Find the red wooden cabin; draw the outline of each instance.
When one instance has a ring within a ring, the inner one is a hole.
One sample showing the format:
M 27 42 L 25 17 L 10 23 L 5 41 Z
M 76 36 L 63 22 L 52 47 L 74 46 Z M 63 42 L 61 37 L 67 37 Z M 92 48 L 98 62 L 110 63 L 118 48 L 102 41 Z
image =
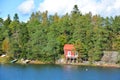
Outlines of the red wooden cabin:
M 66 59 L 71 58 L 69 59 L 74 59 L 78 57 L 78 53 L 77 55 L 74 45 L 70 44 L 65 44 L 64 47 L 64 54 Z

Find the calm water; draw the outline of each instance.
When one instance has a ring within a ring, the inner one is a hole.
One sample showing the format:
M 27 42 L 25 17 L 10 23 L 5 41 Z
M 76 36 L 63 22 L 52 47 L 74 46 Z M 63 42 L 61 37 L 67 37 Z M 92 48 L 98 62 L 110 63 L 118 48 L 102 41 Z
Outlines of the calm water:
M 66 65 L 22 65 L 14 64 L 10 64 L 2 65 L 1 63 L 0 68 L 0 80 L 120 80 L 120 69 L 116 68 L 109 68 L 93 67 L 78 66 Z

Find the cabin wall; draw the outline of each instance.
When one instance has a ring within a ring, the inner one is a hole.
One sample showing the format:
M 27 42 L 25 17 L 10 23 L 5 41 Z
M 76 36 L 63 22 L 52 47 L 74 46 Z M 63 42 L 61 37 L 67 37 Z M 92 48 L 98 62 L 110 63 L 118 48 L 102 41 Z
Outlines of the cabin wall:
M 64 50 L 64 54 L 66 58 L 75 58 L 75 51 L 68 50 Z

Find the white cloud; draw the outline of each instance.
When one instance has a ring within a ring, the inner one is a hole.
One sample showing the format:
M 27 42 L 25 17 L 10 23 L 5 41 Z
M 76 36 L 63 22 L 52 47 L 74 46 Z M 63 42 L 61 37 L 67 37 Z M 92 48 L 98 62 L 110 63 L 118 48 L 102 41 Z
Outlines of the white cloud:
M 44 12 L 42 11 L 48 10 L 49 14 L 53 14 L 57 12 L 58 14 L 62 15 L 68 12 L 69 14 L 72 10 L 74 5 L 77 4 L 79 8 L 80 11 L 84 14 L 90 12 L 92 12 L 93 15 L 97 14 L 101 14 L 100 15 L 105 17 L 107 16 L 111 16 L 120 15 L 120 0 L 45 0 L 39 4 L 39 6 L 38 10 Z
M 7 18 L 7 15 L 6 17 L 3 17 L 4 22 Z
M 113 16 L 113 17 L 117 15 L 120 15 L 120 11 L 119 11 L 120 10 L 120 1 L 119 0 L 102 0 L 101 3 L 98 5 L 98 13 L 101 14 L 102 16 Z M 99 10 L 99 8 L 101 9 Z M 101 7 L 101 8 L 100 7 Z
M 71 8 L 71 4 L 72 6 L 75 2 L 75 0 L 44 0 L 44 2 L 40 3 L 40 5 L 38 10 L 42 11 L 49 10 L 47 11 L 51 14 L 53 14 L 57 12 L 60 14 L 63 14 L 70 11 L 71 10 L 72 10 L 73 5 Z
M 29 14 L 34 8 L 34 0 L 25 0 L 23 3 L 18 6 L 18 9 L 20 13 L 25 14 Z

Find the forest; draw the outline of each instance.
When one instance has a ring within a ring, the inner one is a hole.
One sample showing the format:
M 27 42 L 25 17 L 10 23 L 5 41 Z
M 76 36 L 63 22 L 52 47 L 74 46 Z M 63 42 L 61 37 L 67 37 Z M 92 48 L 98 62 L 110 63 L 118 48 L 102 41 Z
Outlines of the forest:
M 58 59 L 64 54 L 63 49 L 64 44 L 74 44 L 76 49 L 77 50 L 79 55 L 82 60 L 96 61 L 100 60 L 103 54 L 103 51 L 119 51 L 120 53 L 120 16 L 110 17 L 102 17 L 99 15 L 94 15 L 93 16 L 91 12 L 84 14 L 82 14 L 77 5 L 74 5 L 72 10 L 71 13 L 67 13 L 63 15 L 59 15 L 56 13 L 53 15 L 47 15 L 50 13 L 47 11 L 43 12 L 37 11 L 39 12 L 33 12 L 30 17 L 28 21 L 26 22 L 19 21 L 19 16 L 16 12 L 12 20 L 9 14 L 6 20 L 1 19 L 0 17 L 0 54 L 6 54 L 13 58 L 21 59 L 21 58 L 34 60 L 47 61 L 52 62 L 53 58 Z

